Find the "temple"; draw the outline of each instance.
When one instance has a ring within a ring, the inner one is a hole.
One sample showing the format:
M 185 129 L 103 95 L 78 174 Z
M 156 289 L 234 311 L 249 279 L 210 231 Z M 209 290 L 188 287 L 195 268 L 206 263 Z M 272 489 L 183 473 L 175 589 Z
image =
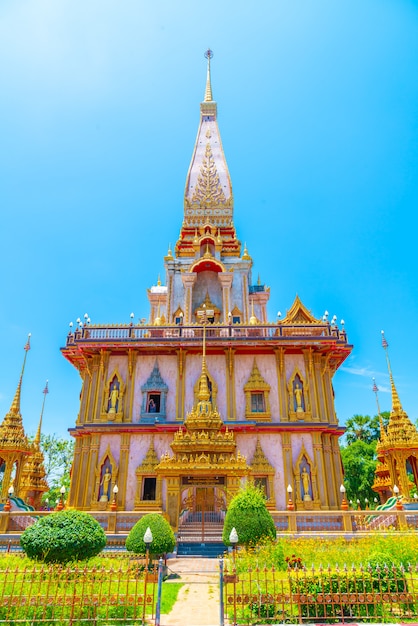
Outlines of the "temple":
M 156 511 L 166 515 L 175 530 L 180 530 L 194 514 L 210 513 L 221 520 L 230 500 L 245 481 L 251 479 L 264 489 L 272 515 L 286 508 L 289 496 L 297 510 L 337 510 L 340 505 L 340 488 L 343 478 L 338 440 L 344 429 L 339 426 L 334 406 L 333 375 L 351 351 L 345 330 L 327 316 L 316 318 L 297 296 L 284 317 L 268 321 L 269 286 L 252 279 L 253 261 L 246 246 L 242 245 L 235 230 L 232 185 L 218 127 L 217 104 L 213 101 L 210 64 L 212 53 L 208 50 L 206 85 L 195 146 L 186 180 L 183 214 L 178 242 L 164 256 L 165 277 L 148 290 L 150 310 L 148 322 L 120 325 L 92 324 L 87 316 L 70 329 L 62 355 L 78 370 L 83 380 L 79 414 L 71 433 L 76 439 L 68 506 L 91 511 L 108 510 L 117 493 L 118 510 L 143 512 Z
M 379 494 L 380 500 L 383 504 L 393 495 L 399 493 L 403 502 L 407 503 L 415 500 L 411 495 L 411 491 L 418 483 L 418 431 L 402 407 L 397 390 L 395 385 L 388 353 L 388 343 L 382 330 L 382 344 L 385 351 L 391 387 L 392 399 L 392 408 L 386 429 L 380 417 L 380 435 L 376 448 L 378 460 L 375 472 L 375 479 L 372 489 Z M 378 411 L 380 415 L 380 409 L 378 404 Z

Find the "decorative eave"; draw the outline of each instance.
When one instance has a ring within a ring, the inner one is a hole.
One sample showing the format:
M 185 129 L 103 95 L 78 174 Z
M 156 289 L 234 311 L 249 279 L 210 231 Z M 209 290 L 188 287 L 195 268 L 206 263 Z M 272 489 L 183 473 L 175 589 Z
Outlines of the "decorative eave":
M 309 310 L 305 306 L 300 299 L 297 294 L 291 307 L 287 312 L 286 317 L 279 323 L 284 324 L 320 324 L 322 320 L 315 318 Z

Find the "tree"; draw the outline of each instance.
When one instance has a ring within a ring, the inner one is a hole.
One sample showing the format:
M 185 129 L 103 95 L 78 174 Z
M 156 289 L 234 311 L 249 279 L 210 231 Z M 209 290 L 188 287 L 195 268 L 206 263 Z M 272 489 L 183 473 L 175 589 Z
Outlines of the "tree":
M 57 512 L 39 519 L 22 533 L 20 540 L 20 544 L 29 558 L 45 562 L 64 563 L 73 560 L 84 560 L 96 555 L 103 550 L 106 544 L 106 535 L 98 522 L 90 514 L 80 511 L 70 510 Z
M 151 529 L 153 539 L 150 545 L 150 551 L 152 555 L 157 556 L 170 552 L 174 549 L 176 542 L 174 533 L 169 523 L 161 514 L 155 513 L 151 513 L 142 517 L 132 528 L 126 540 L 126 549 L 137 554 L 146 554 L 146 546 L 144 540 L 145 533 L 148 527 Z
M 380 435 L 381 419 L 385 428 L 389 422 L 390 413 L 386 411 L 374 416 L 356 414 L 347 421 L 345 438 L 346 444 L 341 446 L 341 453 L 344 470 L 344 481 L 347 491 L 347 499 L 355 501 L 359 499 L 363 504 L 366 497 L 371 502 L 377 495 L 371 488 L 374 481 L 377 462 L 376 445 Z
M 223 532 L 223 541 L 225 545 L 231 545 L 229 538 L 232 528 L 236 529 L 240 544 L 248 545 L 255 544 L 264 538 L 276 539 L 276 530 L 272 516 L 266 507 L 266 502 L 264 492 L 249 482 L 232 500 L 228 508 L 225 518 Z
M 365 498 L 372 502 L 376 494 L 371 488 L 374 481 L 377 461 L 376 454 L 376 442 L 368 443 L 360 439 L 341 449 L 341 453 L 344 470 L 344 482 L 347 492 L 347 498 L 355 502 L 358 498 L 363 504 Z

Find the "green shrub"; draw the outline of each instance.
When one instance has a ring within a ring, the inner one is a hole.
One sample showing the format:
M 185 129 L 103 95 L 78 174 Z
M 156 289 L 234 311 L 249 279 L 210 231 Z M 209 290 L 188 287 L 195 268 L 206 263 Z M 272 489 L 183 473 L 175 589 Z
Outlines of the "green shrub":
M 21 547 L 29 558 L 50 563 L 64 563 L 74 560 L 84 560 L 96 555 L 102 551 L 106 544 L 106 536 L 99 523 L 88 513 L 74 510 L 69 510 L 54 513 L 41 518 L 23 532 L 20 539 Z
M 223 542 L 227 545 L 231 545 L 229 539 L 231 530 L 235 527 L 239 540 L 239 544 L 248 546 L 257 544 L 261 540 L 268 537 L 272 539 L 276 539 L 276 530 L 273 519 L 266 507 L 264 493 L 259 489 L 250 483 L 233 498 L 228 508 L 225 518 L 223 532 Z
M 170 552 L 174 549 L 176 542 L 174 534 L 170 525 L 163 516 L 157 513 L 152 513 L 144 516 L 133 526 L 126 540 L 126 549 L 137 554 L 146 554 L 146 546 L 144 542 L 144 535 L 148 527 L 151 529 L 153 540 L 150 546 L 150 553 L 154 556 L 158 556 Z

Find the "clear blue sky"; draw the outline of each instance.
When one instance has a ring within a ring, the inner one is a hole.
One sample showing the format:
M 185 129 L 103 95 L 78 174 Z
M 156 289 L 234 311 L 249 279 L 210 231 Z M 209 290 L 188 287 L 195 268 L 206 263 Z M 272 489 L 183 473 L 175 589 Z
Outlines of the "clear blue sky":
M 199 103 L 203 99 L 206 68 L 203 52 L 209 46 L 213 49 L 212 76 L 221 133 L 233 183 L 236 227 L 254 260 L 254 275 L 271 287 L 269 319 L 290 308 L 296 293 L 318 318 L 326 310 L 344 319 L 354 353 L 334 379 L 337 410 L 341 423 L 355 413 L 376 413 L 370 378 L 377 376 L 382 410 L 391 408 L 386 365 L 379 332 L 385 328 L 395 379 L 404 408 L 414 421 L 418 416 L 418 352 L 416 346 L 418 312 L 416 215 L 418 206 L 418 2 L 399 0 L 276 0 L 228 2 L 160 1 L 3 0 L 0 4 L 0 182 L 2 286 L 0 304 L 0 419 L 8 411 L 18 382 L 27 332 L 33 333 L 22 393 L 22 414 L 27 432 L 34 433 L 40 412 L 45 378 L 51 381 L 43 429 L 63 435 L 74 424 L 78 409 L 80 376 L 60 354 L 71 321 L 87 312 L 94 322 L 129 322 L 129 313 L 148 318 L 146 289 L 157 281 L 169 241 L 174 245 L 182 220 L 184 186 L 199 121 Z

